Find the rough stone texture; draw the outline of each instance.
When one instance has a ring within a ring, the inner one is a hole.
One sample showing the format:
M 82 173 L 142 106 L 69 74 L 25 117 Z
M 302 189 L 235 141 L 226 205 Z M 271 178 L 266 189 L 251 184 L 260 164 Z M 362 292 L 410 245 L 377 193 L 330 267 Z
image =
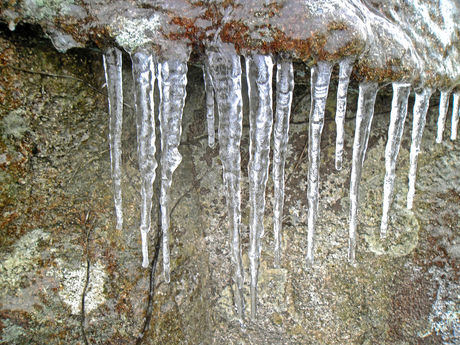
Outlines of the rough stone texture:
M 102 47 L 116 43 L 128 51 L 147 46 L 154 46 L 161 58 L 170 58 L 175 55 L 184 56 L 187 46 L 192 46 L 198 56 L 208 43 L 218 41 L 234 44 L 242 54 L 248 51 L 288 55 L 312 64 L 319 60 L 336 60 L 353 55 L 358 61 L 356 72 L 357 77 L 381 82 L 394 81 L 411 81 L 416 87 L 422 84 L 442 88 L 452 88 L 460 83 L 460 6 L 457 0 L 434 1 L 430 0 L 281 0 L 272 1 L 254 0 L 212 0 L 206 1 L 184 0 L 10 0 L 0 4 L 0 19 L 8 23 L 12 30 L 19 21 L 40 24 L 59 51 L 92 44 Z
M 171 241 L 171 284 L 165 284 L 160 270 L 157 274 L 153 318 L 145 339 L 146 344 L 453 344 L 459 341 L 459 292 L 460 150 L 459 142 L 434 143 L 438 93 L 433 96 L 419 162 L 417 189 L 413 211 L 405 211 L 405 203 L 411 127 L 406 125 L 398 165 L 394 209 L 389 237 L 382 242 L 378 238 L 384 168 L 383 159 L 391 100 L 391 88 L 384 88 L 379 93 L 361 189 L 361 210 L 356 268 L 347 264 L 348 196 L 352 139 L 358 86 L 353 82 L 350 87 L 345 132 L 344 168 L 338 173 L 334 168 L 336 70 L 329 94 L 322 145 L 320 217 L 317 226 L 316 265 L 304 268 L 306 239 L 307 116 L 309 109 L 309 74 L 298 64 L 287 160 L 283 252 L 281 269 L 273 269 L 274 247 L 271 220 L 271 184 L 269 180 L 259 286 L 259 313 L 256 322 L 247 321 L 245 328 L 241 328 L 234 311 L 225 201 L 218 150 L 207 148 L 205 100 L 201 69 L 190 65 L 181 150 L 183 161 L 174 175 L 172 203 L 177 205 L 172 214 Z M 89 282 L 86 294 L 84 329 L 90 344 L 133 344 L 143 323 L 147 299 L 148 271 L 141 268 L 141 249 L 138 229 L 140 193 L 129 59 L 125 58 L 125 120 L 123 138 L 123 181 L 125 226 L 123 231 L 115 231 L 107 135 L 107 108 L 100 52 L 89 50 L 73 50 L 66 54 L 57 53 L 48 41 L 35 37 L 21 25 L 14 33 L 1 25 L 0 38 L 0 182 L 0 342 L 7 344 L 83 344 L 81 318 L 81 299 L 89 260 Z M 248 130 L 246 112 L 242 146 L 244 227 L 242 236 L 246 282 L 245 295 L 249 296 L 248 246 L 249 242 L 247 192 Z M 151 243 L 155 241 L 156 231 L 149 233 Z

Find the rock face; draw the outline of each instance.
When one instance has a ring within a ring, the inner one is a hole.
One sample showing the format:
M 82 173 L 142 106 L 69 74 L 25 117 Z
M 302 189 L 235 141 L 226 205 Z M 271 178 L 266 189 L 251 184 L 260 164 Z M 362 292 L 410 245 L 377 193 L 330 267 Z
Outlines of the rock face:
M 0 265 L 1 339 L 5 343 L 133 343 L 142 339 L 146 344 L 456 344 L 458 342 L 459 141 L 456 141 L 460 92 L 454 88 L 459 84 L 458 8 L 456 1 L 16 1 L 2 2 L 0 17 L 14 30 L 17 23 L 27 22 L 41 25 L 57 50 L 94 45 L 102 49 L 71 50 L 61 55 L 20 23 L 15 33 L 1 27 L 0 136 L 1 220 Z M 140 267 L 157 255 L 162 234 L 162 275 Z M 427 109 L 431 95 L 440 88 L 438 126 L 434 109 Z M 412 193 L 417 172 L 417 193 L 407 208 L 407 171 Z M 214 102 L 218 113 L 218 141 L 206 140 L 214 136 Z M 341 140 L 342 150 L 339 169 L 333 147 Z M 107 122 L 104 84 L 107 84 L 109 119 Z M 451 141 L 441 141 L 449 124 Z M 113 212 L 112 183 L 115 187 L 116 215 Z M 387 83 L 393 82 L 393 101 Z M 407 117 L 413 126 L 404 126 Z

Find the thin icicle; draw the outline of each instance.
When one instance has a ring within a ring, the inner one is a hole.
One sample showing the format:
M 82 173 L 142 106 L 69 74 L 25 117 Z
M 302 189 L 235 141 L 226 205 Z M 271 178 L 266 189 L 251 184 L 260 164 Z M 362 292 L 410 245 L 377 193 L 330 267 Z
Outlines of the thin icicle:
M 380 235 L 382 238 L 386 236 L 388 228 L 389 210 L 390 210 L 393 196 L 395 176 L 396 164 L 398 155 L 406 117 L 408 100 L 410 92 L 410 84 L 404 83 L 393 83 L 393 92 L 392 107 L 390 117 L 390 123 L 388 133 L 388 139 L 385 151 L 385 169 L 386 169 L 384 183 L 383 208 Z
M 339 81 L 337 89 L 337 101 L 335 123 L 336 121 L 336 149 L 335 166 L 338 171 L 342 169 L 343 152 L 344 142 L 344 124 L 346 112 L 347 100 L 347 94 L 350 77 L 351 72 L 353 67 L 353 58 L 346 58 L 339 63 L 340 68 L 339 73 Z
M 359 94 L 356 118 L 356 124 L 353 147 L 352 165 L 350 185 L 350 212 L 349 239 L 348 260 L 354 264 L 355 258 L 357 231 L 357 218 L 359 202 L 359 188 L 362 172 L 365 157 L 374 113 L 374 107 L 379 84 L 372 82 L 364 82 L 359 84 Z
M 449 105 L 450 91 L 441 91 L 439 109 L 439 115 L 437 125 L 437 132 L 436 143 L 441 143 L 443 139 L 443 134 Z
M 321 136 L 324 123 L 324 115 L 332 67 L 331 62 L 320 62 L 311 68 L 311 106 L 309 120 L 308 162 L 309 160 L 308 173 L 308 188 L 307 192 L 308 208 L 308 217 L 307 221 L 308 227 L 307 260 L 307 265 L 312 265 L 314 260 L 314 236 L 318 209 L 319 195 L 319 178 L 320 156 L 320 148 Z
M 460 114 L 460 91 L 458 91 L 454 93 L 453 100 L 453 108 L 451 126 L 451 139 L 452 141 L 456 140 L 457 137 L 458 125 Z
M 147 235 L 151 228 L 151 215 L 153 191 L 153 185 L 156 174 L 157 163 L 155 157 L 156 150 L 155 141 L 154 95 L 155 73 L 155 69 L 154 60 L 151 52 L 138 51 L 132 55 L 132 69 L 135 88 L 134 96 L 137 127 L 138 158 L 141 177 L 141 211 L 140 228 L 142 241 L 143 267 L 148 267 L 149 263 L 148 256 L 148 248 Z
M 208 63 L 206 62 L 203 67 L 203 73 L 205 89 L 206 99 L 206 116 L 207 120 L 208 140 L 208 146 L 212 149 L 215 145 L 215 131 L 214 108 L 214 91 L 212 83 L 211 75 L 210 75 Z
M 181 123 L 186 95 L 187 73 L 187 61 L 172 61 L 158 62 L 158 76 L 160 95 L 160 114 L 159 118 L 160 122 L 161 138 L 161 188 L 160 193 L 161 223 L 163 235 L 163 266 L 165 281 L 170 282 L 170 258 L 169 243 L 170 207 L 169 203 L 170 195 L 169 191 L 172 183 L 172 176 L 174 171 L 180 164 L 182 157 L 178 150 L 180 142 L 181 130 Z
M 273 160 L 272 175 L 274 186 L 273 225 L 274 231 L 275 255 L 274 266 L 279 268 L 281 261 L 282 225 L 284 198 L 284 175 L 285 161 L 288 141 L 289 123 L 294 84 L 293 66 L 291 61 L 281 61 L 277 64 L 276 87 L 276 104 L 274 132 L 273 141 Z
M 240 181 L 241 167 L 240 144 L 242 132 L 242 117 L 241 66 L 240 58 L 236 53 L 233 47 L 221 44 L 217 50 L 207 50 L 210 71 L 214 87 L 219 115 L 219 126 L 218 135 L 221 161 L 223 166 L 223 180 L 225 186 L 229 220 L 229 230 L 231 242 L 231 258 L 233 266 L 233 279 L 236 286 L 235 297 L 235 303 L 239 319 L 242 323 L 244 312 L 244 306 L 243 287 L 244 281 L 240 239 L 241 217 L 241 204 Z
M 250 245 L 249 254 L 251 277 L 251 316 L 253 320 L 256 317 L 257 307 L 257 286 L 261 247 L 260 240 L 264 233 L 265 190 L 268 177 L 270 142 L 273 121 L 272 98 L 272 85 L 273 63 L 272 56 L 254 54 L 250 56 L 246 57 L 246 69 L 249 99 L 250 141 L 250 152 L 248 169 L 249 183 L 250 215 L 249 219 L 250 237 Z
M 410 151 L 410 160 L 409 183 L 409 187 L 407 197 L 407 208 L 412 210 L 415 187 L 417 168 L 417 161 L 420 150 L 421 143 L 426 120 L 426 116 L 429 105 L 429 100 L 433 91 L 431 88 L 424 88 L 416 92 L 413 114 L 413 118 L 412 139 Z
M 123 95 L 122 72 L 122 54 L 120 50 L 116 48 L 108 48 L 103 55 L 103 62 L 108 94 L 109 118 L 109 138 L 111 165 L 111 172 L 113 184 L 115 209 L 116 215 L 116 229 L 121 230 L 123 226 L 122 191 L 121 184 L 122 175 L 121 166 L 121 156 L 122 154 L 121 141 L 123 114 Z

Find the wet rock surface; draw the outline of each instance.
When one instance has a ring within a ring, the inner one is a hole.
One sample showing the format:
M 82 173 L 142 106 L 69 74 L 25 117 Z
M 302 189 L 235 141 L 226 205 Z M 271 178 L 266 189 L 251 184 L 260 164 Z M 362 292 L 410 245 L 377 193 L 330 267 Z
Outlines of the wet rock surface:
M 281 268 L 273 269 L 274 245 L 272 225 L 272 181 L 268 180 L 259 283 L 258 317 L 250 322 L 248 307 L 245 328 L 241 327 L 234 309 L 235 287 L 232 283 L 226 204 L 218 146 L 213 149 L 207 148 L 205 98 L 201 69 L 189 64 L 187 95 L 184 113 L 181 152 L 183 160 L 174 175 L 171 193 L 171 282 L 166 285 L 160 267 L 156 278 L 152 321 L 144 339 L 146 344 L 453 344 L 458 342 L 459 320 L 458 254 L 460 219 L 460 148 L 457 140 L 435 144 L 438 93 L 433 97 L 422 145 L 413 211 L 405 210 L 411 126 L 406 125 L 398 163 L 393 210 L 388 238 L 378 238 L 381 213 L 384 151 L 389 120 L 391 88 L 383 88 L 378 95 L 361 186 L 361 203 L 356 266 L 347 264 L 350 161 L 358 85 L 351 81 L 345 125 L 344 166 L 339 173 L 334 168 L 336 70 L 332 75 L 322 142 L 320 197 L 315 265 L 305 268 L 307 163 L 305 148 L 308 140 L 309 70 L 297 64 L 286 169 L 286 193 Z M 57 53 L 49 42 L 20 27 L 13 34 L 3 25 L 0 37 L 0 100 L 0 179 L 0 258 L 0 317 L 1 341 L 7 344 L 82 344 L 84 333 L 91 344 L 133 344 L 144 322 L 148 291 L 149 271 L 141 267 L 141 249 L 139 228 L 140 179 L 138 168 L 131 74 L 128 57 L 124 56 L 125 115 L 123 137 L 123 184 L 125 225 L 123 231 L 116 230 L 111 186 L 106 93 L 100 52 L 89 50 L 72 50 L 65 54 Z M 249 306 L 248 157 L 248 134 L 247 98 L 243 98 L 242 191 L 243 228 L 242 237 L 246 305 Z M 154 197 L 153 223 L 157 224 L 158 192 Z M 85 320 L 82 324 L 81 298 L 85 290 Z M 157 233 L 155 226 L 148 240 L 153 246 Z M 412 96 L 409 102 L 409 122 L 413 103 Z

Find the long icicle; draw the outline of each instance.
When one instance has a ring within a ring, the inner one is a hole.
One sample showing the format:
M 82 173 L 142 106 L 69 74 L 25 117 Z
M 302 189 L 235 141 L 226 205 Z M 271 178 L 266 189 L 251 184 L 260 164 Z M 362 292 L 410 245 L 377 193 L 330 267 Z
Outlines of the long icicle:
M 454 93 L 453 100 L 453 108 L 451 126 L 451 137 L 450 137 L 452 141 L 456 140 L 457 136 L 458 126 L 460 114 L 460 91 L 458 91 Z
M 426 116 L 429 106 L 429 101 L 433 90 L 429 88 L 425 88 L 415 92 L 415 101 L 413 111 L 413 119 L 412 138 L 410 152 L 410 168 L 408 177 L 409 181 L 409 185 L 407 197 L 407 208 L 412 210 L 415 192 L 415 188 L 417 168 L 418 155 L 420 151 L 421 143 L 426 120 Z
M 206 61 L 203 66 L 203 75 L 205 88 L 206 106 L 207 132 L 208 130 L 208 146 L 212 149 L 215 145 L 215 132 L 214 101 L 214 90 L 208 64 Z
M 137 51 L 132 56 L 132 69 L 135 88 L 134 96 L 137 128 L 138 156 L 141 179 L 141 211 L 140 228 L 142 243 L 142 251 L 143 257 L 142 266 L 147 268 L 149 264 L 148 253 L 148 246 L 147 235 L 151 228 L 151 215 L 153 191 L 153 185 L 156 175 L 157 162 L 155 158 L 156 148 L 154 105 L 155 68 L 154 59 L 152 53 L 147 51 Z
M 284 181 L 284 174 L 289 128 L 289 124 L 294 85 L 294 75 L 292 62 L 283 60 L 277 63 L 276 88 L 276 105 L 273 141 L 273 160 L 272 175 L 274 186 L 273 224 L 274 232 L 275 251 L 274 266 L 280 268 L 281 259 L 282 225 L 284 198 L 284 192 L 285 188 Z
M 251 318 L 255 320 L 257 309 L 257 286 L 260 260 L 261 246 L 260 240 L 264 233 L 265 190 L 268 177 L 270 142 L 273 121 L 272 98 L 272 85 L 273 61 L 271 56 L 254 54 L 250 56 L 246 57 L 246 72 L 247 76 L 249 100 L 250 140 L 250 152 L 248 169 L 249 183 L 250 217 L 249 216 L 250 244 L 249 254 L 251 277 Z
M 187 62 L 173 60 L 158 63 L 158 76 L 160 95 L 160 114 L 159 118 L 160 122 L 161 138 L 161 188 L 160 193 L 161 223 L 163 234 L 163 266 L 165 281 L 170 282 L 170 256 L 169 245 L 170 207 L 169 203 L 170 195 L 169 191 L 172 183 L 172 174 L 179 165 L 182 159 L 178 149 L 180 143 L 182 115 L 186 96 L 187 72 Z
M 321 136 L 324 123 L 324 117 L 332 66 L 331 62 L 324 62 L 320 61 L 317 65 L 313 66 L 311 70 L 311 106 L 309 118 L 308 161 L 309 161 L 308 172 L 308 188 L 307 192 L 308 210 L 308 217 L 307 221 L 308 227 L 307 259 L 307 265 L 312 265 L 314 260 L 314 236 L 318 209 L 319 195 L 319 178 L 320 156 L 320 148 Z
M 443 90 L 445 91 L 441 91 L 440 98 L 439 111 L 439 115 L 437 123 L 437 132 L 436 143 L 441 143 L 443 139 L 443 134 L 449 105 L 450 91 L 449 91 Z
M 233 279 L 236 286 L 235 297 L 235 303 L 238 317 L 243 323 L 244 309 L 243 287 L 244 281 L 240 239 L 241 217 L 241 189 L 240 185 L 241 173 L 241 163 L 240 146 L 242 131 L 242 118 L 241 65 L 240 58 L 233 47 L 221 44 L 219 49 L 207 51 L 208 60 L 218 108 L 219 118 L 219 128 L 218 133 L 220 157 L 223 165 L 223 180 L 225 186 L 229 220 L 229 229 L 231 252 L 231 259 L 233 266 Z
M 122 70 L 122 54 L 120 50 L 116 48 L 108 48 L 103 55 L 103 62 L 107 87 L 108 93 L 109 121 L 109 138 L 111 165 L 111 172 L 113 184 L 116 219 L 116 229 L 121 230 L 123 226 L 122 191 L 121 184 L 122 175 L 121 166 L 121 154 L 122 156 L 121 140 L 123 116 L 123 93 Z
M 399 153 L 400 145 L 407 113 L 407 107 L 410 90 L 410 84 L 404 83 L 393 83 L 393 95 L 391 112 L 390 117 L 390 123 L 388 133 L 388 139 L 385 151 L 385 170 L 383 204 L 382 220 L 380 230 L 380 235 L 383 239 L 386 236 L 388 228 L 389 212 L 393 198 L 395 175 L 397 157 Z
M 336 121 L 336 147 L 335 166 L 338 171 L 342 169 L 343 154 L 344 140 L 344 125 L 346 112 L 347 102 L 347 94 L 350 77 L 351 72 L 353 67 L 353 58 L 347 58 L 339 62 L 340 69 L 339 70 L 339 81 L 337 89 L 337 101 L 335 123 Z
M 349 240 L 348 259 L 350 263 L 355 263 L 355 258 L 357 235 L 357 218 L 359 202 L 359 188 L 369 137 L 374 112 L 374 108 L 376 97 L 378 90 L 378 84 L 373 82 L 364 82 L 359 84 L 359 94 L 356 118 L 356 124 L 353 147 L 352 165 L 350 185 L 350 213 L 349 236 Z

